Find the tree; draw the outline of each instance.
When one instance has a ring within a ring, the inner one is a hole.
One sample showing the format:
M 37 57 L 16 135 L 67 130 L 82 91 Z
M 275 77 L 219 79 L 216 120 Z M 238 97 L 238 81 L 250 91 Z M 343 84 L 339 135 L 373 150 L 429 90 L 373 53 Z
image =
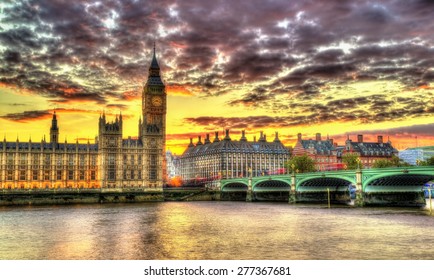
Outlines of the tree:
M 374 168 L 385 168 L 394 166 L 392 161 L 387 159 L 378 159 L 380 160 L 376 160 L 372 166 Z
M 418 161 L 417 165 L 424 166 L 430 166 L 434 165 L 434 156 L 431 157 L 424 161 Z
M 398 157 L 395 155 L 393 155 L 391 159 L 380 159 L 375 161 L 372 167 L 374 168 L 378 168 L 397 167 L 402 167 L 409 166 L 409 164 L 403 161 Z
M 427 165 L 431 166 L 434 165 L 434 156 L 431 157 L 426 160 L 427 161 Z
M 315 163 L 313 159 L 306 155 L 301 155 L 303 156 L 295 156 L 291 157 L 289 161 L 286 164 L 286 168 L 291 172 L 297 172 L 301 173 L 310 172 L 314 172 L 315 170 Z
M 357 153 L 347 153 L 342 156 L 342 162 L 346 165 L 346 169 L 353 170 L 351 169 L 363 168 L 359 158 L 359 154 Z

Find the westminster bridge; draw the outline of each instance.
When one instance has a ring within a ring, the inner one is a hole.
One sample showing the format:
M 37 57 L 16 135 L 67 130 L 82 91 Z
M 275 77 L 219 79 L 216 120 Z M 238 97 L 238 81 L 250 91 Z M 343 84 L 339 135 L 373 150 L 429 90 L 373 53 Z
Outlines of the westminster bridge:
M 423 206 L 426 202 L 423 191 L 424 184 L 434 179 L 434 166 L 413 166 L 411 167 L 401 167 L 374 169 L 363 169 L 304 173 L 295 173 L 257 177 L 224 179 L 220 180 L 220 190 L 223 198 L 251 201 L 266 200 L 283 200 L 291 202 L 318 202 L 347 203 L 351 202 L 351 191 L 355 192 L 355 205 L 385 205 L 408 206 Z

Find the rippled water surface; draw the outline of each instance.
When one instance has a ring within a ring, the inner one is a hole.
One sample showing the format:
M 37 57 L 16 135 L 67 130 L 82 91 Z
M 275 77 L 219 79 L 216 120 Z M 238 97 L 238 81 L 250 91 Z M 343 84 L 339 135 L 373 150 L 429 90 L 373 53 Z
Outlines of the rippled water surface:
M 218 260 L 225 259 L 331 259 L 335 260 L 346 259 L 434 259 L 434 216 L 430 216 L 427 209 L 397 208 L 369 208 L 335 207 L 329 209 L 323 205 L 290 205 L 283 203 L 211 202 L 163 202 L 159 203 L 57 206 L 0 207 L 0 259 L 187 259 L 191 260 L 202 259 Z

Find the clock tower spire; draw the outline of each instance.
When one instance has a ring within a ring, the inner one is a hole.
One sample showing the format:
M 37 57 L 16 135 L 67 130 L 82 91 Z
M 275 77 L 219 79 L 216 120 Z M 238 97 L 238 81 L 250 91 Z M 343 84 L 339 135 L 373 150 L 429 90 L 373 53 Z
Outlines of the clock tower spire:
M 145 185 L 148 185 L 149 187 L 162 188 L 165 179 L 166 171 L 165 148 L 166 118 L 166 90 L 160 74 L 160 68 L 156 56 L 156 49 L 154 42 L 153 55 L 149 69 L 147 81 L 144 87 L 142 95 L 142 107 L 143 121 L 141 127 L 142 142 L 144 149 L 144 162 L 145 166 L 144 175 Z

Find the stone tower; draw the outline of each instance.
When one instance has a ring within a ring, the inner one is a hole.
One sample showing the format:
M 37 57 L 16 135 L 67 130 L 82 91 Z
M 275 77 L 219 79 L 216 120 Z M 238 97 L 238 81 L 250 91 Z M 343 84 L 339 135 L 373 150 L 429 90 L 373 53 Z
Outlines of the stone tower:
M 166 170 L 165 147 L 166 119 L 166 93 L 165 86 L 160 75 L 160 68 L 156 58 L 155 45 L 154 45 L 152 61 L 149 70 L 147 81 L 143 89 L 142 98 L 142 115 L 143 121 L 139 121 L 140 130 L 139 134 L 142 138 L 144 158 L 144 184 L 149 187 L 162 188 L 165 178 Z
M 114 122 L 107 122 L 106 119 L 105 113 L 99 118 L 99 130 L 98 143 L 100 158 L 100 171 L 101 185 L 105 187 L 120 187 L 122 180 L 122 166 L 121 162 L 122 148 L 122 124 L 123 126 L 122 115 L 118 118 L 117 116 Z
M 59 128 L 57 124 L 57 121 L 56 112 L 53 113 L 51 128 L 50 129 L 50 143 L 57 144 L 59 140 Z

